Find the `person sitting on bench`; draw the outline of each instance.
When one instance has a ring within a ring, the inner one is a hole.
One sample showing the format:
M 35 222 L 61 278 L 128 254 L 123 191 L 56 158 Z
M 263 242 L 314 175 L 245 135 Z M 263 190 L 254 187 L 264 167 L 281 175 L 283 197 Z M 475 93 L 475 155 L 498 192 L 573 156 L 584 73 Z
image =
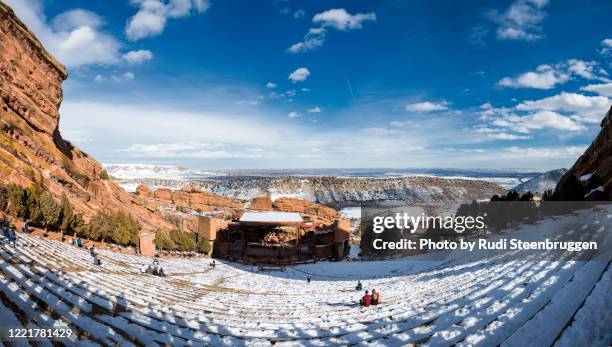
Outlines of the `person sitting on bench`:
M 371 302 L 371 297 L 368 290 L 367 291 L 366 289 L 365 294 L 360 301 L 360 305 L 363 306 L 367 307 L 370 306 Z
M 380 292 L 378 292 L 374 289 L 372 290 L 372 294 L 371 301 L 372 305 L 377 305 L 382 303 L 381 296 Z

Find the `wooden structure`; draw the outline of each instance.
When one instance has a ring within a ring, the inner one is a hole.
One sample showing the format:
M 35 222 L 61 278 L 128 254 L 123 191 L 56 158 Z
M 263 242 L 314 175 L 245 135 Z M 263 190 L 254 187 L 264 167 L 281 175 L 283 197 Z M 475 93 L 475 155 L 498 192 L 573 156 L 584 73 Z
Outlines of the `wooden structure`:
M 331 226 L 318 228 L 312 223 L 305 222 L 299 213 L 281 212 L 245 212 L 238 220 L 230 223 L 227 228 L 216 232 L 213 244 L 213 255 L 217 257 L 226 258 L 259 265 L 266 264 L 287 265 L 312 261 L 323 258 L 328 259 L 343 259 L 348 254 L 348 243 L 350 232 L 350 225 L 340 220 Z

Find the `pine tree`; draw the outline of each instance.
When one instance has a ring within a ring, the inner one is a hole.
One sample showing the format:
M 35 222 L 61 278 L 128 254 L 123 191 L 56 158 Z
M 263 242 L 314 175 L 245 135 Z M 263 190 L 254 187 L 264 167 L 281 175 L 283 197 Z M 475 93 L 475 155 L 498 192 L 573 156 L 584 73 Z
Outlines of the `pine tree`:
M 72 232 L 73 214 L 72 208 L 67 197 L 65 193 L 62 194 L 60 205 L 61 212 L 60 223 L 59 227 L 61 231 L 69 234 Z
M 24 191 L 24 189 L 17 185 L 13 184 L 9 184 L 7 187 L 8 199 L 8 212 L 13 215 L 17 217 L 25 217 L 27 213 L 26 198 Z
M 60 207 L 56 202 L 53 196 L 50 193 L 46 192 L 41 195 L 40 204 L 40 209 L 42 217 L 44 224 L 45 230 L 52 229 L 56 229 L 60 221 L 61 216 L 62 212 Z

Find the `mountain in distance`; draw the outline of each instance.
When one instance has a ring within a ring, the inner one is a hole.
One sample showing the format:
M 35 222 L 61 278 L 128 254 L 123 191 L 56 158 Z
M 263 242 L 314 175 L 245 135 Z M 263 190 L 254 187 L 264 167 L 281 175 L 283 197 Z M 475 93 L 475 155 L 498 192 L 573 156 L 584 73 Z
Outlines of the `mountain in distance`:
M 569 170 L 564 168 L 560 169 L 552 170 L 544 173 L 514 187 L 511 191 L 515 191 L 520 193 L 527 192 L 531 192 L 535 194 L 542 194 L 548 190 L 554 190 L 561 177 Z

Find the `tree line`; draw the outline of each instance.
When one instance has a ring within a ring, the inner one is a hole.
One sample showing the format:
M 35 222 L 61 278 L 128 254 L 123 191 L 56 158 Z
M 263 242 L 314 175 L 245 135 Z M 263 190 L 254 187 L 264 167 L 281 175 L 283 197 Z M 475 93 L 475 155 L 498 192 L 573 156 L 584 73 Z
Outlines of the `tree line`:
M 136 247 L 139 245 L 139 233 L 141 226 L 129 213 L 121 211 L 111 212 L 100 211 L 92 217 L 87 224 L 82 214 L 75 211 L 64 192 L 59 201 L 48 191 L 44 191 L 37 185 L 23 187 L 13 183 L 4 184 L 0 182 L 0 211 L 5 213 L 28 221 L 29 225 L 50 231 L 60 232 L 66 235 L 85 238 L 96 241 Z M 166 230 L 158 229 L 156 233 L 155 243 L 158 249 L 188 251 L 195 251 L 207 254 L 210 249 L 210 244 L 208 240 L 193 233 L 188 233 L 178 230 Z
M 169 230 L 161 229 L 157 229 L 155 236 L 155 244 L 157 249 L 173 251 L 194 251 L 205 254 L 209 253 L 211 247 L 210 242 L 206 237 L 198 235 L 197 233 L 188 233 L 175 229 Z

